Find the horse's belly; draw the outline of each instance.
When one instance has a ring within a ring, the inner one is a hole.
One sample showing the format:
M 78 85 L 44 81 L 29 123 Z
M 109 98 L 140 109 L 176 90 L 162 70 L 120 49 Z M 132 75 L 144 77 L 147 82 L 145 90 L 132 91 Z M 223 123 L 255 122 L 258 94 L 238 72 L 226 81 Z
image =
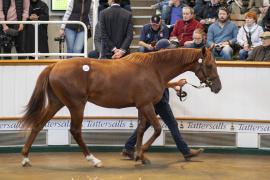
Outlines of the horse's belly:
M 122 97 L 117 97 L 107 96 L 95 97 L 91 97 L 91 95 L 88 99 L 88 101 L 102 107 L 111 108 L 120 108 L 131 107 L 135 106 L 135 103 L 131 100 L 126 99 L 128 98 Z

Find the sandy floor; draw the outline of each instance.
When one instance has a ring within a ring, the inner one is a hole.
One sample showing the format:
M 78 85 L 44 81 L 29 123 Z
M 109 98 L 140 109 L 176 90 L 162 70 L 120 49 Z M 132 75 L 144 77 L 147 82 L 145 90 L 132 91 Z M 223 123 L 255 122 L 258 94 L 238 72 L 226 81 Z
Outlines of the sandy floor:
M 192 179 L 201 180 L 207 179 L 218 180 L 224 179 L 225 180 L 232 179 L 239 180 L 243 179 L 266 180 L 270 180 L 270 156 L 252 155 L 226 154 L 204 154 L 190 162 L 185 162 L 179 153 L 147 153 L 152 163 L 151 165 L 143 166 L 138 162 L 123 159 L 120 155 L 121 154 L 113 152 L 115 153 L 94 153 L 95 156 L 102 160 L 105 166 L 102 168 L 94 168 L 83 158 L 82 153 L 31 153 L 30 160 L 32 164 L 32 167 L 23 168 L 20 164 L 22 157 L 18 154 L 0 154 L 0 180 L 18 179 L 19 180 L 52 180 L 56 179 L 63 180 L 121 180 L 155 180 L 159 179 L 166 180 L 177 180 L 181 179 L 186 180 Z

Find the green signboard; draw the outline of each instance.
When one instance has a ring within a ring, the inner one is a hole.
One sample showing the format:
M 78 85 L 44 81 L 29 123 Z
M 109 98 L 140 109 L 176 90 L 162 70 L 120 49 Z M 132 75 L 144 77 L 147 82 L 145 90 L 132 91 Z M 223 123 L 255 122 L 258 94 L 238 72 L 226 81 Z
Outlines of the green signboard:
M 54 11 L 65 11 L 67 8 L 67 0 L 51 0 L 51 10 Z

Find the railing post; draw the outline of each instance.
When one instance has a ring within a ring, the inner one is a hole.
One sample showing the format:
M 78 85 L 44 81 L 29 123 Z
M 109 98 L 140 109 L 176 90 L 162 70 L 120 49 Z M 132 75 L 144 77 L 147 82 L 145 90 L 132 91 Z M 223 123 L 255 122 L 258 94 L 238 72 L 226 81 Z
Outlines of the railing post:
M 35 60 L 39 59 L 38 58 L 38 54 L 39 50 L 38 52 L 39 47 L 38 40 L 38 24 L 36 21 L 34 25 L 35 29 Z

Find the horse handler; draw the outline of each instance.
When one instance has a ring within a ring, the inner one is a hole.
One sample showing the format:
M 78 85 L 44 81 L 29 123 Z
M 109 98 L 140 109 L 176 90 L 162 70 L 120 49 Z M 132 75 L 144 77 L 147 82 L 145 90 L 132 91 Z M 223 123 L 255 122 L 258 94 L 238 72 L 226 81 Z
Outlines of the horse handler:
M 203 150 L 204 149 L 190 149 L 186 143 L 183 139 L 178 128 L 178 124 L 174 116 L 170 106 L 169 103 L 169 92 L 168 88 L 165 90 L 161 99 L 154 107 L 155 107 L 156 114 L 160 115 L 160 116 L 169 129 L 178 149 L 183 155 L 186 161 L 190 161 L 192 157 L 195 157 L 199 155 Z M 137 135 L 137 129 L 136 129 L 133 134 L 129 137 L 122 152 L 122 155 L 130 159 L 134 159 L 135 143 L 136 145 Z M 171 46 L 170 41 L 166 39 L 162 39 L 157 43 L 156 48 L 158 50 L 169 48 Z M 182 79 L 177 82 L 169 83 L 169 87 L 173 88 L 177 91 L 179 91 L 181 87 L 185 85 L 187 83 L 185 79 Z M 149 128 L 151 124 L 147 121 L 145 131 Z M 140 113 L 139 115 L 139 119 L 145 117 L 140 117 Z

